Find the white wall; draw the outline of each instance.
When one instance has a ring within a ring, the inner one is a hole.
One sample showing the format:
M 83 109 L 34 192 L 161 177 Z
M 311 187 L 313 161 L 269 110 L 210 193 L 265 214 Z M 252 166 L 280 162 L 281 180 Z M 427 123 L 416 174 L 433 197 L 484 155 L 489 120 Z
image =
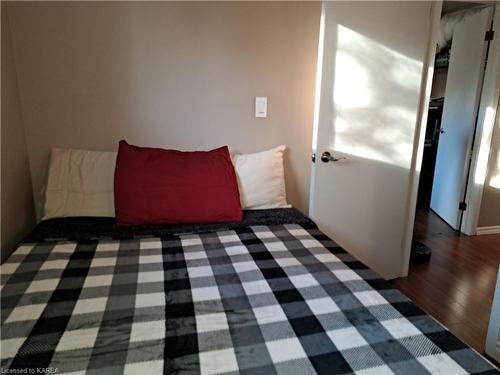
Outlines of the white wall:
M 8 6 L 33 183 L 38 214 L 40 210 L 50 148 L 55 146 L 101 150 L 114 150 L 122 137 L 135 144 L 181 149 L 207 149 L 227 144 L 235 151 L 250 152 L 262 150 L 280 144 L 287 144 L 286 165 L 287 191 L 290 202 L 303 211 L 307 211 L 309 195 L 310 151 L 314 100 L 314 88 L 320 8 L 320 2 L 24 2 L 12 2 Z M 268 96 L 268 119 L 254 119 L 254 96 Z
M 500 226 L 500 107 L 499 105 L 492 137 L 491 147 L 489 157 L 487 173 L 483 189 L 483 194 L 481 202 L 481 207 L 478 222 L 478 227 L 486 228 L 487 227 Z

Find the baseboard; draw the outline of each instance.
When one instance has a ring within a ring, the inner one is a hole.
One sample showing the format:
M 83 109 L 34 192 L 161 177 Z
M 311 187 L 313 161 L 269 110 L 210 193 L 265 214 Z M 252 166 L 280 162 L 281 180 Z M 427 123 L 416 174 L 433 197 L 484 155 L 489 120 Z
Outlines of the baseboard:
M 498 226 L 479 227 L 476 230 L 476 234 L 479 235 L 499 234 L 500 234 L 500 225 L 496 225 Z

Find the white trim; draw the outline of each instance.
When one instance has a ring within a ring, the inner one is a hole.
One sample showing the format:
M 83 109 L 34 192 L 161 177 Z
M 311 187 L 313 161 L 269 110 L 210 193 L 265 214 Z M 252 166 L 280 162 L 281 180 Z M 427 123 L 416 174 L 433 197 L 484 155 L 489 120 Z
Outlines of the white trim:
M 408 192 L 406 224 L 401 246 L 402 253 L 400 271 L 400 277 L 404 277 L 408 275 L 410 257 L 415 215 L 419 181 L 425 140 L 425 136 L 431 90 L 433 77 L 435 56 L 440 25 L 440 21 L 442 8 L 442 1 L 431 2 L 429 17 L 430 21 L 429 26 L 428 46 L 424 60 L 424 65 L 422 77 L 419 108 L 417 116 L 412 160 L 410 170 L 410 180 Z
M 481 95 L 476 132 L 476 144 L 473 149 L 466 199 L 467 209 L 464 214 L 460 231 L 468 235 L 474 235 L 476 231 L 486 175 L 489 154 L 491 146 L 492 134 L 495 122 L 496 113 L 500 95 L 500 35 L 496 35 L 490 44 L 490 48 L 486 70 L 484 76 L 484 83 Z M 493 24 L 497 34 L 500 34 L 500 6 L 496 6 L 495 11 Z
M 479 227 L 477 227 L 476 231 L 476 235 L 483 235 L 500 234 L 500 225 L 496 225 L 498 226 Z
M 317 55 L 316 79 L 315 86 L 315 99 L 313 119 L 313 128 L 311 156 L 312 158 L 312 154 L 316 154 L 316 158 L 318 158 L 317 151 L 317 137 L 319 125 L 319 116 L 321 97 L 322 78 L 324 49 L 325 23 L 325 15 L 326 11 L 325 7 L 325 3 L 323 0 L 321 7 L 321 13 Z M 309 205 L 309 215 L 312 219 L 315 215 L 315 195 L 316 183 L 315 185 L 316 177 L 316 164 L 311 162 L 310 182 Z

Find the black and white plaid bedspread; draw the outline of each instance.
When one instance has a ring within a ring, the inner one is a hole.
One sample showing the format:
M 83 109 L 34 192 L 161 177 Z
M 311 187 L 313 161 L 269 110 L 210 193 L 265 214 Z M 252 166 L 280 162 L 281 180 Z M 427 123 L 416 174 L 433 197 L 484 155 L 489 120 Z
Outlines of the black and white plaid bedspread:
M 291 224 L 271 226 L 256 226 L 209 233 L 114 241 L 49 242 L 20 246 L 2 267 L 2 304 L 1 359 L 2 373 L 39 373 L 140 374 L 299 374 L 435 374 L 497 373 L 496 369 L 388 284 L 349 255 L 318 230 Z

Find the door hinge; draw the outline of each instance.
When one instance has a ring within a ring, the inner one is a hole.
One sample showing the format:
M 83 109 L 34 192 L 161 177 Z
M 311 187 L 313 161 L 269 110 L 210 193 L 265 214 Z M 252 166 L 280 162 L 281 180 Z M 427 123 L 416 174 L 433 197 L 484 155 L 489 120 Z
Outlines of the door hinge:
M 490 41 L 494 39 L 494 30 L 488 30 L 487 32 L 486 30 L 485 37 L 485 41 Z
M 311 160 L 314 164 L 316 160 L 316 155 L 317 154 L 313 153 L 311 155 Z
M 467 203 L 465 202 L 460 202 L 459 205 L 459 210 L 461 211 L 465 211 L 467 208 Z

